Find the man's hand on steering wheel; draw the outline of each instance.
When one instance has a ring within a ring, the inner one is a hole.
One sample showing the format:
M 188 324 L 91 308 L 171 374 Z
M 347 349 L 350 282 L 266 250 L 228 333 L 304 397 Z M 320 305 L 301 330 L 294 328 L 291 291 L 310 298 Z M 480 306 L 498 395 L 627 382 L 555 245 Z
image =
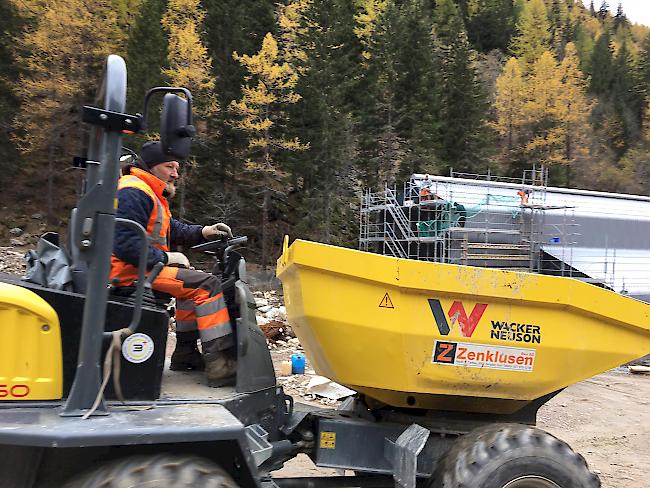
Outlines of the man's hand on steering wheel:
M 222 240 L 234 237 L 233 236 L 232 231 L 230 227 L 224 223 L 218 223 L 213 225 L 203 227 L 202 232 L 203 237 L 208 240 Z

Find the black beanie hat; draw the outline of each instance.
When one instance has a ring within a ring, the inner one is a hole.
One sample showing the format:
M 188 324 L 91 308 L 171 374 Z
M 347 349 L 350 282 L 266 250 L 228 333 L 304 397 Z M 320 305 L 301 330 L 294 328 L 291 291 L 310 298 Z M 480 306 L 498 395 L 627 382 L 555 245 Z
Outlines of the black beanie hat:
M 150 169 L 158 164 L 176 160 L 173 156 L 165 154 L 159 141 L 147 141 L 142 147 L 140 154 L 140 158 L 146 167 Z

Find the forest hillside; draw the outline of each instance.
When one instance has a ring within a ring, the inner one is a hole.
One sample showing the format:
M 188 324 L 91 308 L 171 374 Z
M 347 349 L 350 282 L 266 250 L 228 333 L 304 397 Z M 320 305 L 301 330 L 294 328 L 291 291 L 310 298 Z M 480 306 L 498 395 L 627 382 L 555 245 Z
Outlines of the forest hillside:
M 0 3 L 0 200 L 4 218 L 0 220 L 0 235 L 6 238 L 21 218 L 41 211 L 53 226 L 64 225 L 79 186 L 80 170 L 71 167 L 72 157 L 84 154 L 85 133 L 79 119 L 82 105 L 91 102 L 106 54 L 122 54 L 129 70 L 129 111 L 140 111 L 146 89 L 163 84 L 189 87 L 194 94 L 197 135 L 193 157 L 183 163 L 182 190 L 173 203 L 178 216 L 196 222 L 228 221 L 238 234 L 249 234 L 254 261 L 270 265 L 277 256 L 283 233 L 333 244 L 355 246 L 358 230 L 358 205 L 361 189 L 402 181 L 415 171 L 446 175 L 453 171 L 519 176 L 534 164 L 549 166 L 552 185 L 644 194 L 650 194 L 650 28 L 631 23 L 622 8 L 604 3 L 587 6 L 577 0 L 242 0 L 6 0 Z M 144 140 L 131 136 L 124 143 L 137 151 Z

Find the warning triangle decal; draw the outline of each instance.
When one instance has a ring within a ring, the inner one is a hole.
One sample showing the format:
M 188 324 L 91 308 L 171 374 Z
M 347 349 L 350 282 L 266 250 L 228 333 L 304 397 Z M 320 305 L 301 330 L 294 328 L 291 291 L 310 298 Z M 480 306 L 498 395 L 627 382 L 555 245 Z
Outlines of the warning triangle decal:
M 394 309 L 394 306 L 390 298 L 388 293 L 386 293 L 381 301 L 379 305 L 380 308 L 387 308 Z

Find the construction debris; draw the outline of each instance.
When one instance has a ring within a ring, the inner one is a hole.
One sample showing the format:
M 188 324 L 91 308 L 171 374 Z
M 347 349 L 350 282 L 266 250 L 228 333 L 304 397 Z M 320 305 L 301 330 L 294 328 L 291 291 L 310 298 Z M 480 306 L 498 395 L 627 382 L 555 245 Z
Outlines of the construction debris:
M 628 367 L 629 373 L 640 374 L 650 374 L 650 366 L 635 365 L 629 366 Z
M 256 321 L 264 333 L 273 359 L 278 382 L 283 388 L 287 394 L 300 398 L 303 402 L 335 407 L 341 399 L 355 393 L 354 392 L 321 376 L 317 376 L 306 359 L 305 374 L 292 374 L 291 356 L 296 353 L 305 354 L 300 342 L 295 336 L 287 321 L 286 310 L 283 304 L 281 295 L 275 291 L 254 292 L 257 308 Z
M 256 315 L 257 322 L 267 338 L 272 343 L 285 340 L 296 337 L 287 322 L 286 309 L 282 302 L 282 296 L 274 290 L 268 291 L 258 291 L 254 293 L 257 308 Z
M 311 378 L 307 387 L 307 392 L 315 395 L 333 400 L 339 400 L 354 395 L 356 392 L 325 377 L 316 375 Z

